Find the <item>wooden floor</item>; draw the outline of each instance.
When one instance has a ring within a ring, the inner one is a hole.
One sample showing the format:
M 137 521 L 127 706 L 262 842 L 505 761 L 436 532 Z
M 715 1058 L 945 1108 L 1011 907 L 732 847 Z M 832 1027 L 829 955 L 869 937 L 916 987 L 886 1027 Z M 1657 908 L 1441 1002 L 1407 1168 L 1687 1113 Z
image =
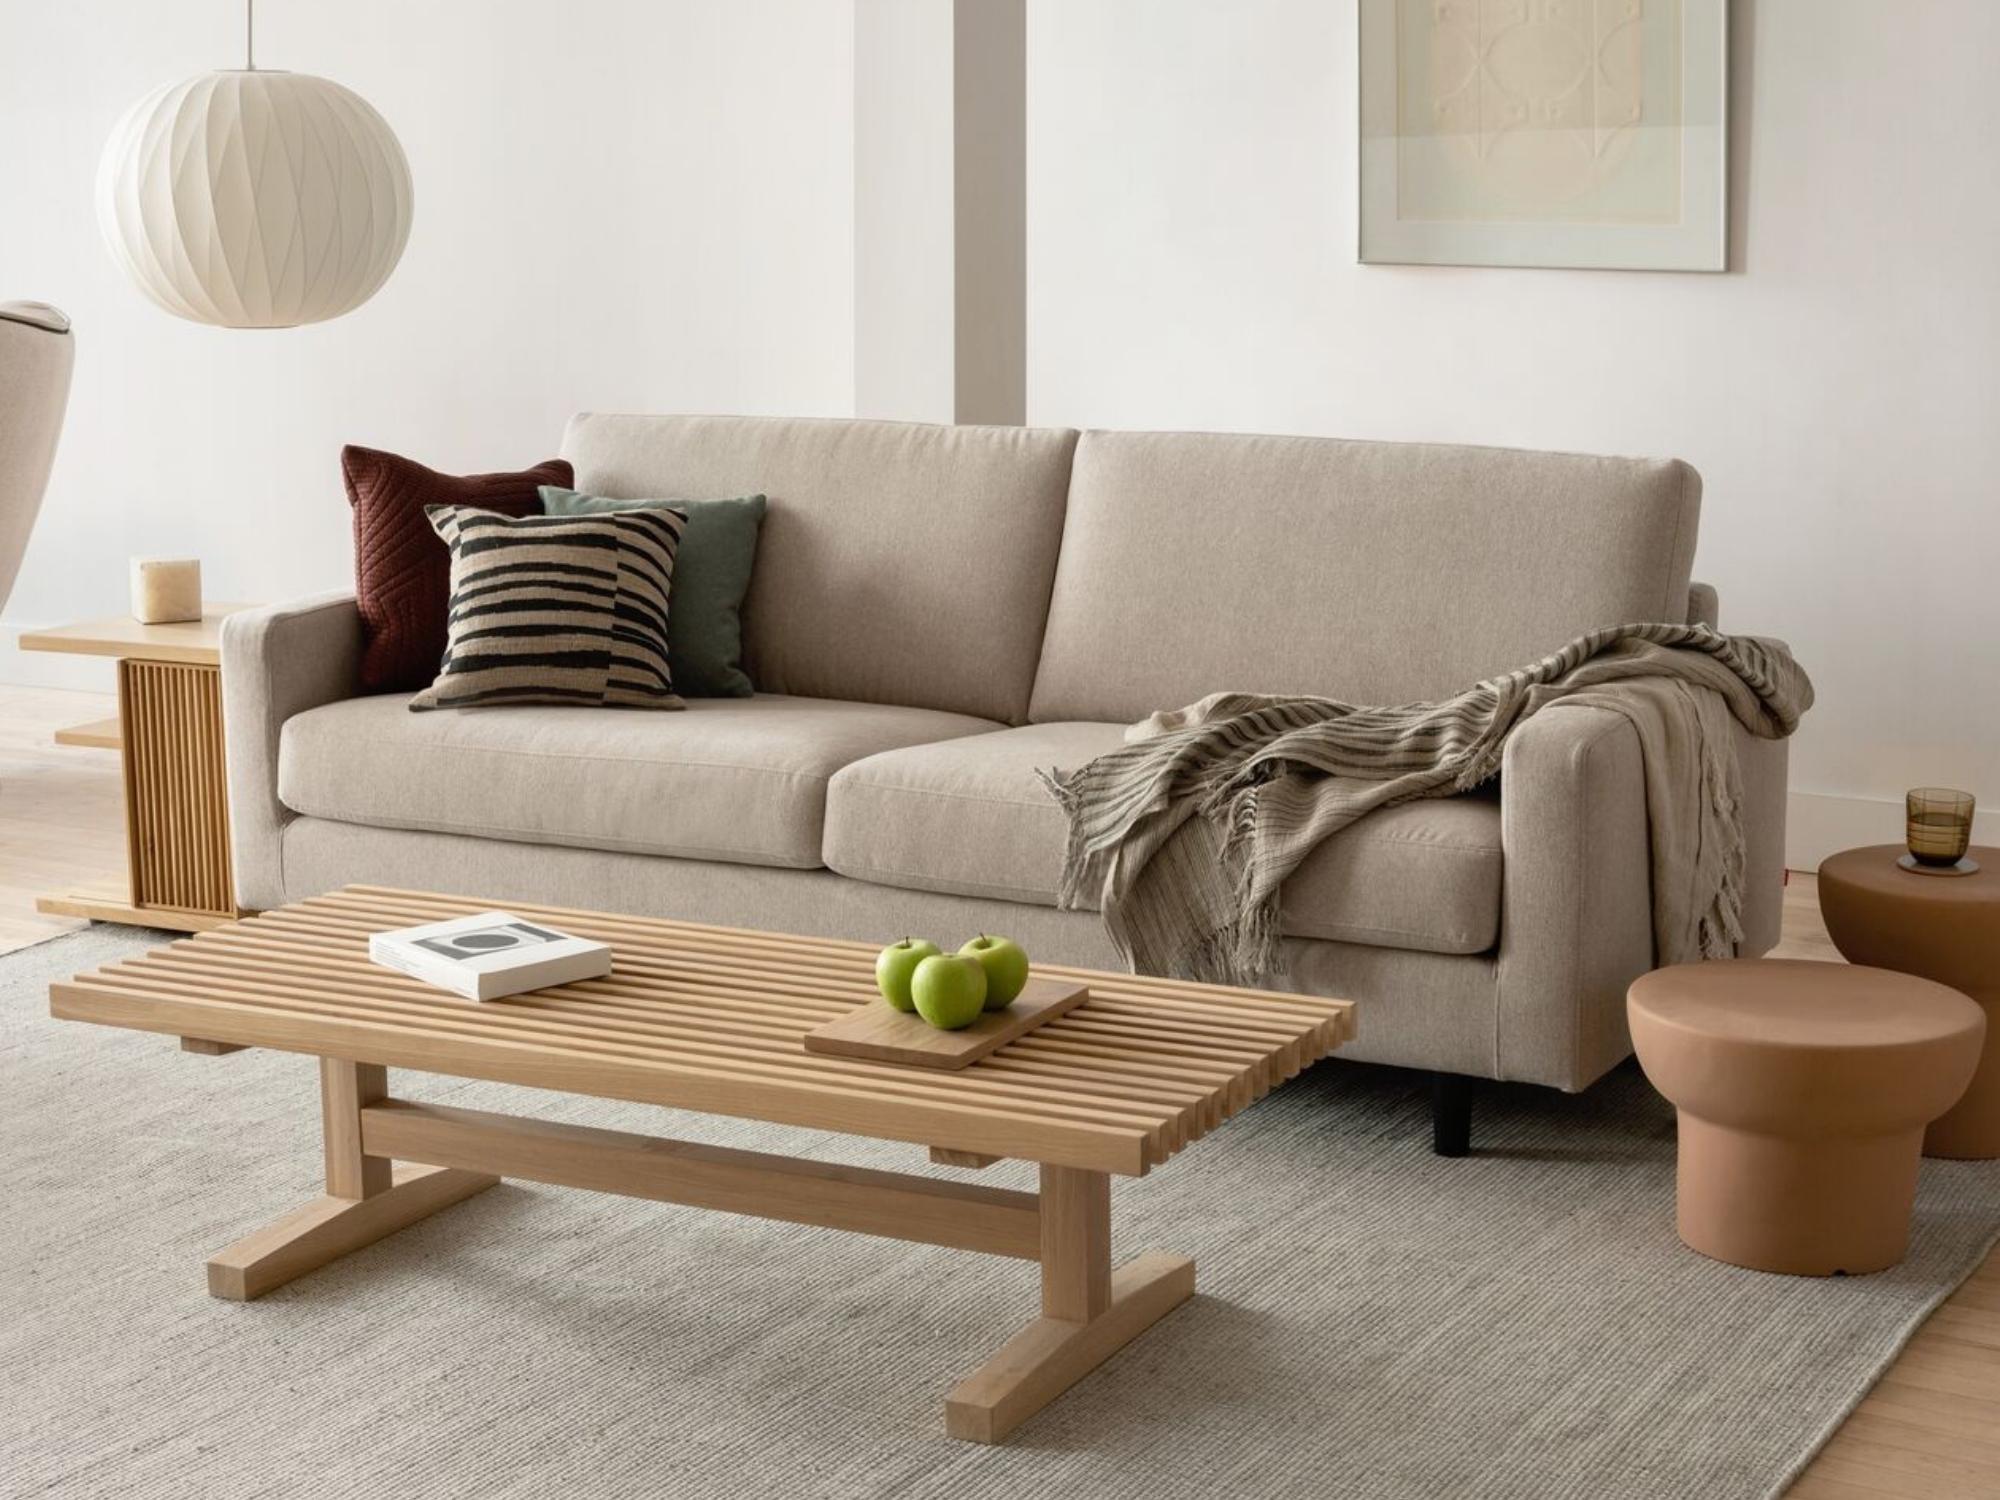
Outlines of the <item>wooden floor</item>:
M 1790 1492 L 1798 1500 L 2000 1500 L 2000 1251 L 1937 1312 Z M 32 897 L 40 891 L 101 880 L 121 870 L 123 833 L 117 755 L 111 751 L 54 746 L 54 729 L 106 716 L 116 708 L 105 696 L 0 686 L 0 954 L 83 924 L 35 914 Z M 1839 960 L 1821 925 L 1811 876 L 1794 875 L 1787 894 L 1782 956 Z
M 1998 1248 L 1979 1271 L 1928 1320 L 1898 1359 L 1788 1493 L 1797 1500 L 2000 1500 L 2000 1252 Z M 1787 890 L 1782 942 L 1772 956 L 1841 961 L 1821 922 L 1813 876 L 1794 872 Z
M 81 920 L 40 915 L 34 905 L 36 895 L 94 885 L 123 874 L 124 840 L 120 759 L 116 750 L 58 746 L 51 740 L 55 730 L 115 715 L 117 704 L 112 696 L 0 685 L 0 954 L 85 925 Z

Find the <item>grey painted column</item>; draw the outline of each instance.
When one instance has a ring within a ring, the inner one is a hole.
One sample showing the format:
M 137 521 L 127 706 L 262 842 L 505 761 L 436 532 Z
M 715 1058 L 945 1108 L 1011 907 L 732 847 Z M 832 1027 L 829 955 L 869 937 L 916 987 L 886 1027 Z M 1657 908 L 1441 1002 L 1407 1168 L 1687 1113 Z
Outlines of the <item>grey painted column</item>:
M 855 402 L 857 415 L 930 421 L 1016 424 L 1025 416 L 1025 0 L 855 0 Z

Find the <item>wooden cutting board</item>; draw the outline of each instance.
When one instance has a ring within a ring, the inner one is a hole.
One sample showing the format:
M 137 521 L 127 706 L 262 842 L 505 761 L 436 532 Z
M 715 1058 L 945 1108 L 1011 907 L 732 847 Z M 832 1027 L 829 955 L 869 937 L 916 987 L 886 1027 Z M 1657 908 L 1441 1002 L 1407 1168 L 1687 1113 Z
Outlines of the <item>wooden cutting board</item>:
M 1031 977 L 1021 995 L 1005 1010 L 985 1012 L 968 1027 L 953 1031 L 937 1029 L 915 1014 L 898 1011 L 880 997 L 804 1035 L 804 1048 L 811 1052 L 947 1070 L 961 1069 L 1088 1000 L 1088 987 L 1072 981 Z

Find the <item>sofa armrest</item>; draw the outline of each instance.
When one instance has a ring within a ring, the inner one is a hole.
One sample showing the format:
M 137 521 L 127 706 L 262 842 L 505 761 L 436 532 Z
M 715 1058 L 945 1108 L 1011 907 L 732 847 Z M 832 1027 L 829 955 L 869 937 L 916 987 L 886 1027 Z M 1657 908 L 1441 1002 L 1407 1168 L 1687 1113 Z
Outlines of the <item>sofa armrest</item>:
M 1715 587 L 1706 583 L 1697 581 L 1690 584 L 1687 611 L 1687 623 L 1700 624 L 1719 630 L 1719 594 Z
M 1495 1076 L 1576 1090 L 1585 1087 L 1631 1052 L 1623 999 L 1629 982 L 1652 967 L 1651 860 L 1640 742 L 1628 719 L 1608 709 L 1556 702 L 1516 729 L 1504 752 L 1501 785 L 1503 864 L 1502 924 L 1496 971 Z
M 1602 708 L 1556 702 L 1523 724 L 1506 746 L 1502 774 L 1503 904 L 1496 977 L 1495 1076 L 1579 1090 L 1631 1054 L 1624 995 L 1631 981 L 1655 965 L 1651 902 L 1651 851 L 1639 737 L 1624 716 Z M 1788 740 L 1762 738 L 1731 724 L 1739 764 L 1746 845 L 1742 957 L 1764 954 L 1779 940 L 1783 906 Z
M 1789 740 L 1757 737 L 1738 724 L 1734 729 L 1734 741 L 1742 777 L 1743 817 L 1746 836 L 1745 896 L 1743 918 L 1744 935 L 1738 956 L 1758 956 L 1776 945 L 1781 935 L 1784 888 L 1787 876 L 1785 860 Z M 1699 582 L 1690 585 L 1689 620 L 1719 629 L 1719 597 L 1716 588 Z
M 240 612 L 224 618 L 220 651 L 233 870 L 238 904 L 249 909 L 265 909 L 285 901 L 281 851 L 282 829 L 292 816 L 278 798 L 278 759 L 281 730 L 287 719 L 308 709 L 355 695 L 362 641 L 360 619 L 352 593 L 340 593 Z
M 1745 888 L 1740 957 L 1754 957 L 1768 952 L 1780 940 L 1786 879 L 1786 817 L 1788 806 L 1789 739 L 1764 739 L 1735 724 L 1735 740 L 1742 777 L 1742 814 L 1746 839 Z

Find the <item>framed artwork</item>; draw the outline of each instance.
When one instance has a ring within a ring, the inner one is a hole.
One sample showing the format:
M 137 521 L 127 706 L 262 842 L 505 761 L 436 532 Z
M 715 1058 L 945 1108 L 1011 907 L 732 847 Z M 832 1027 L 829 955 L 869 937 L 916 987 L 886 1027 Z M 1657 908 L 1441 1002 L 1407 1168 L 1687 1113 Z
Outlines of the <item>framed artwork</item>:
M 1718 271 L 1727 269 L 1727 0 L 1360 0 L 1360 260 L 1365 263 Z

